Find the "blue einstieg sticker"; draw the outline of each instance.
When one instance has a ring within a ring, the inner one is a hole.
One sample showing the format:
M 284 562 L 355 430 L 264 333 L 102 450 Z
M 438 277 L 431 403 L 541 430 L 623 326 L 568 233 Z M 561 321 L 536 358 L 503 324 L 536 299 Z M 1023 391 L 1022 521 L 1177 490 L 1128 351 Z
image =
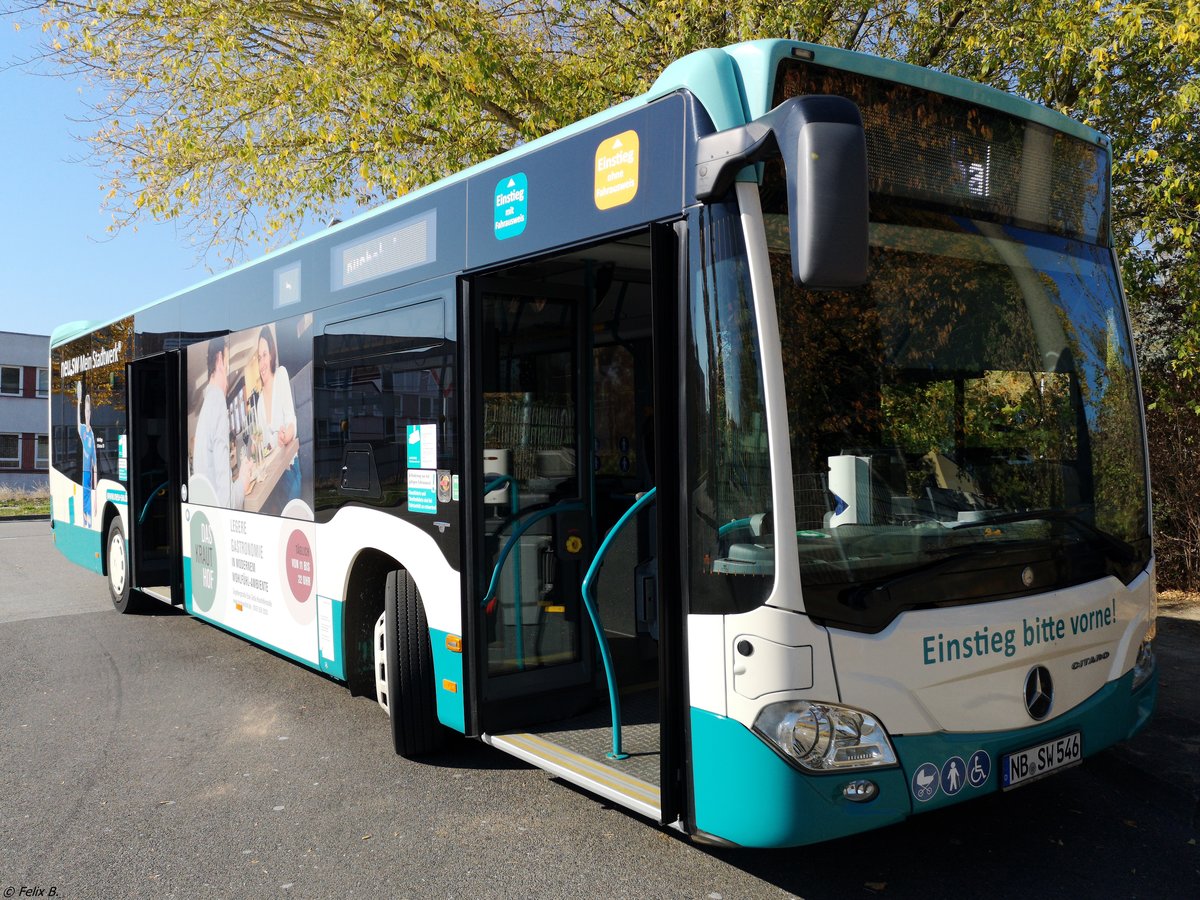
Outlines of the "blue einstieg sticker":
M 497 184 L 494 199 L 494 234 L 497 239 L 502 240 L 515 237 L 524 231 L 527 219 L 528 199 L 527 179 L 525 173 L 517 173 L 501 179 Z

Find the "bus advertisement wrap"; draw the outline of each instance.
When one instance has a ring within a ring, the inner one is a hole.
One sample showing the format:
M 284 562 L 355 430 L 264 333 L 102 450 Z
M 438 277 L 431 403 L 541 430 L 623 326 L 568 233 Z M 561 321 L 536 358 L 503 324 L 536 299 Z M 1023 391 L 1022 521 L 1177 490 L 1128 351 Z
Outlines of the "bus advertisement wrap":
M 312 364 L 311 315 L 305 315 L 192 344 L 187 351 L 189 477 L 188 490 L 191 503 L 312 521 Z
M 312 337 L 312 315 L 304 315 L 192 344 L 187 348 L 188 502 L 184 510 L 185 580 L 188 610 L 312 664 L 317 657 L 312 518 Z
M 184 507 L 184 545 L 190 555 L 184 558 L 184 573 L 188 611 L 312 665 L 317 662 L 314 538 L 312 523 L 273 517 L 249 515 L 231 510 Z
M 69 543 L 75 527 L 97 533 L 103 525 L 99 513 L 110 494 L 123 498 L 124 438 L 127 431 L 125 367 L 133 355 L 133 317 L 126 317 L 52 350 L 53 382 L 50 399 L 53 466 L 51 480 L 52 499 L 65 525 L 60 538 Z M 87 565 L 94 565 L 94 554 L 88 553 Z

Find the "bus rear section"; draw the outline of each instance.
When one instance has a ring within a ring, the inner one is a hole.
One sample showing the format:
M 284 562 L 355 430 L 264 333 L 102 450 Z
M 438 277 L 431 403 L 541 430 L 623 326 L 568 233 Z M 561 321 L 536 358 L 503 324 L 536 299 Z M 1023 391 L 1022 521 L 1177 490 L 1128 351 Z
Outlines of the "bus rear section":
M 1108 230 L 1108 151 L 1100 138 L 1063 120 L 1062 131 L 972 102 L 778 53 L 773 106 L 807 93 L 851 98 L 862 112 L 870 171 L 869 265 L 862 286 L 819 290 L 795 279 L 790 159 L 767 160 L 762 182 L 696 213 L 687 384 L 692 446 L 688 454 L 691 735 L 696 830 L 738 844 L 781 847 L 840 836 L 1050 776 L 1140 731 L 1154 709 L 1157 679 L 1153 656 L 1155 600 L 1144 433 L 1130 329 Z

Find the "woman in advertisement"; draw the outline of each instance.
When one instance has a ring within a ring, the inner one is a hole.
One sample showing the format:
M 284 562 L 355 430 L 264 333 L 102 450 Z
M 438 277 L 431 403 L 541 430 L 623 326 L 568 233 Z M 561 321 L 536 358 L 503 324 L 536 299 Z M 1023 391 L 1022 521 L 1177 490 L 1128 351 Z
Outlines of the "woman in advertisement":
M 297 422 L 290 380 L 286 366 L 279 365 L 277 347 L 272 326 L 267 324 L 259 333 L 256 352 L 262 389 L 257 402 L 256 415 L 266 445 L 275 449 L 290 451 L 297 436 Z M 301 477 L 299 455 L 297 454 L 278 482 L 270 500 L 271 512 L 278 513 L 292 500 L 301 497 Z

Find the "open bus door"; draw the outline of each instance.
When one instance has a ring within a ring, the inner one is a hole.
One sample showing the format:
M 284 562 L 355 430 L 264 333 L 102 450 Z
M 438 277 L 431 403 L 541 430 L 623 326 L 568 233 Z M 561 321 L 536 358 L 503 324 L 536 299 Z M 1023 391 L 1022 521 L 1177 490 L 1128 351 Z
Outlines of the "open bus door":
M 129 423 L 129 536 L 133 587 L 176 605 L 183 604 L 180 509 L 183 474 L 181 387 L 181 352 L 169 351 L 131 362 L 127 371 Z
M 678 488 L 672 483 L 639 512 L 618 522 L 655 485 L 662 452 L 655 434 L 678 434 L 677 321 L 677 235 L 664 225 L 599 244 L 475 277 L 468 285 L 469 451 L 482 464 L 472 481 L 473 548 L 464 617 L 472 648 L 468 728 L 492 744 L 661 821 L 674 821 L 679 812 L 682 733 L 682 616 L 678 552 L 660 537 L 677 535 Z M 612 754 L 612 696 L 617 696 L 626 754 Z M 670 442 L 665 477 L 678 479 L 678 444 Z M 591 585 L 591 612 L 581 596 L 586 578 Z

